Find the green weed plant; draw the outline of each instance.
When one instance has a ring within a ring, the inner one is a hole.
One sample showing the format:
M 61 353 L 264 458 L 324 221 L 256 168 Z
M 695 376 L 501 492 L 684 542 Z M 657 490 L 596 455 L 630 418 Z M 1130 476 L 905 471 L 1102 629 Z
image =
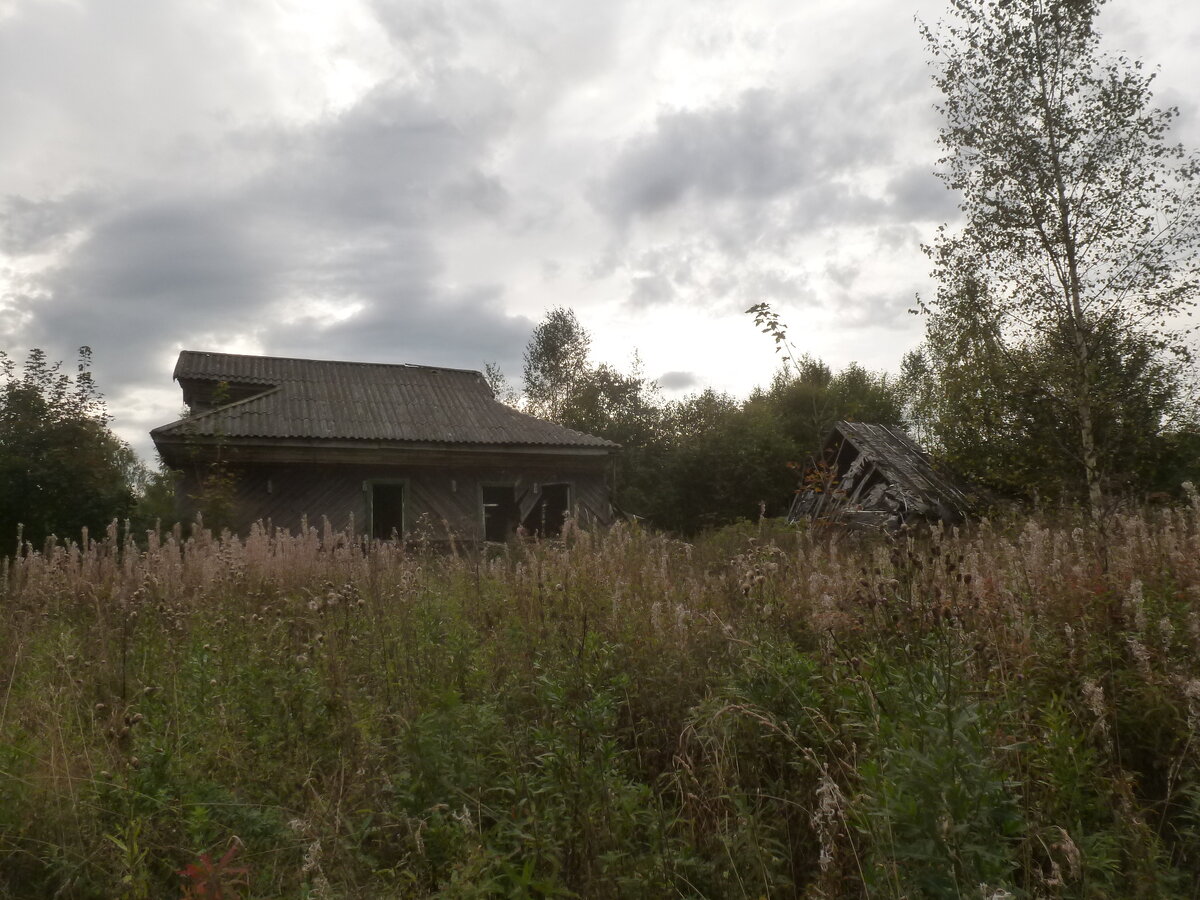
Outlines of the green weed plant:
M 1068 514 L 885 537 L 746 524 L 687 543 L 627 525 L 592 534 L 570 527 L 564 540 L 442 552 L 390 543 L 362 544 L 323 527 L 292 534 L 258 529 L 244 539 L 197 529 L 26 546 L 0 569 L 0 898 L 176 898 L 220 890 L 223 897 L 716 897 L 1042 898 L 1193 897 L 1200 889 L 1200 505 L 1119 514 L 1098 527 Z

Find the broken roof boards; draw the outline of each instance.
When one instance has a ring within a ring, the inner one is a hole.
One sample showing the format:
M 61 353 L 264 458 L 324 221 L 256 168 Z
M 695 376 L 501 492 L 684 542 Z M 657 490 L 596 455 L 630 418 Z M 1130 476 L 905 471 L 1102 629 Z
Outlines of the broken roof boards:
M 789 521 L 805 518 L 842 521 L 852 524 L 893 527 L 916 519 L 957 522 L 969 515 L 976 502 L 958 478 L 939 465 L 902 430 L 895 426 L 839 421 L 824 443 L 821 454 L 808 467 L 789 514 Z

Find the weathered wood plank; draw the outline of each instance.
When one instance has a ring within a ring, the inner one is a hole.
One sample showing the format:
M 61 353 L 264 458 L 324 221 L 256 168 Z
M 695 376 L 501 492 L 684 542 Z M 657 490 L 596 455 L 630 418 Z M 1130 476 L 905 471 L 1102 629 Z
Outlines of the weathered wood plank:
M 520 467 L 511 463 L 502 467 L 460 466 L 437 469 L 426 466 L 268 464 L 230 466 L 233 477 L 233 528 L 245 532 L 254 521 L 270 521 L 273 526 L 296 530 L 305 519 L 312 526 L 327 518 L 334 529 L 354 529 L 357 534 L 371 533 L 371 483 L 376 482 L 404 483 L 404 530 L 410 534 L 423 531 L 436 538 L 450 535 L 471 541 L 482 537 L 482 484 L 512 484 L 517 495 L 536 500 L 541 484 L 569 484 L 575 514 L 585 523 L 605 525 L 613 520 L 605 471 L 594 465 L 590 471 L 577 465 Z M 200 492 L 195 475 L 182 477 L 178 489 L 183 517 L 191 518 L 195 513 Z

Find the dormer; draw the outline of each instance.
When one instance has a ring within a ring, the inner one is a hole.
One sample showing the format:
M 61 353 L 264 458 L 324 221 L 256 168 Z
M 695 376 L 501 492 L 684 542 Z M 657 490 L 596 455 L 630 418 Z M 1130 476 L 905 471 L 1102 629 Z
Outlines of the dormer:
M 203 378 L 179 378 L 178 382 L 182 389 L 184 402 L 188 407 L 190 415 L 197 415 L 228 404 L 262 394 L 275 386 L 258 383 L 250 383 L 231 381 L 222 381 Z

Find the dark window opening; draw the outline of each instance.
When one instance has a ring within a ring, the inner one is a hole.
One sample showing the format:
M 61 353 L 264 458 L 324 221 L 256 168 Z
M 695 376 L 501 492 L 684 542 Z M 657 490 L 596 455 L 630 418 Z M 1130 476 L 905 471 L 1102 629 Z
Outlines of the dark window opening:
M 519 518 L 514 489 L 511 485 L 483 485 L 482 490 L 482 504 L 484 540 L 494 542 L 505 542 L 515 530 Z
M 403 535 L 404 525 L 403 515 L 404 507 L 404 484 L 392 484 L 378 483 L 372 485 L 371 506 L 371 526 L 373 538 L 384 540 Z
M 540 497 L 522 523 L 525 531 L 545 537 L 556 537 L 561 535 L 563 524 L 570 507 L 570 485 L 564 484 L 546 484 L 542 486 Z

